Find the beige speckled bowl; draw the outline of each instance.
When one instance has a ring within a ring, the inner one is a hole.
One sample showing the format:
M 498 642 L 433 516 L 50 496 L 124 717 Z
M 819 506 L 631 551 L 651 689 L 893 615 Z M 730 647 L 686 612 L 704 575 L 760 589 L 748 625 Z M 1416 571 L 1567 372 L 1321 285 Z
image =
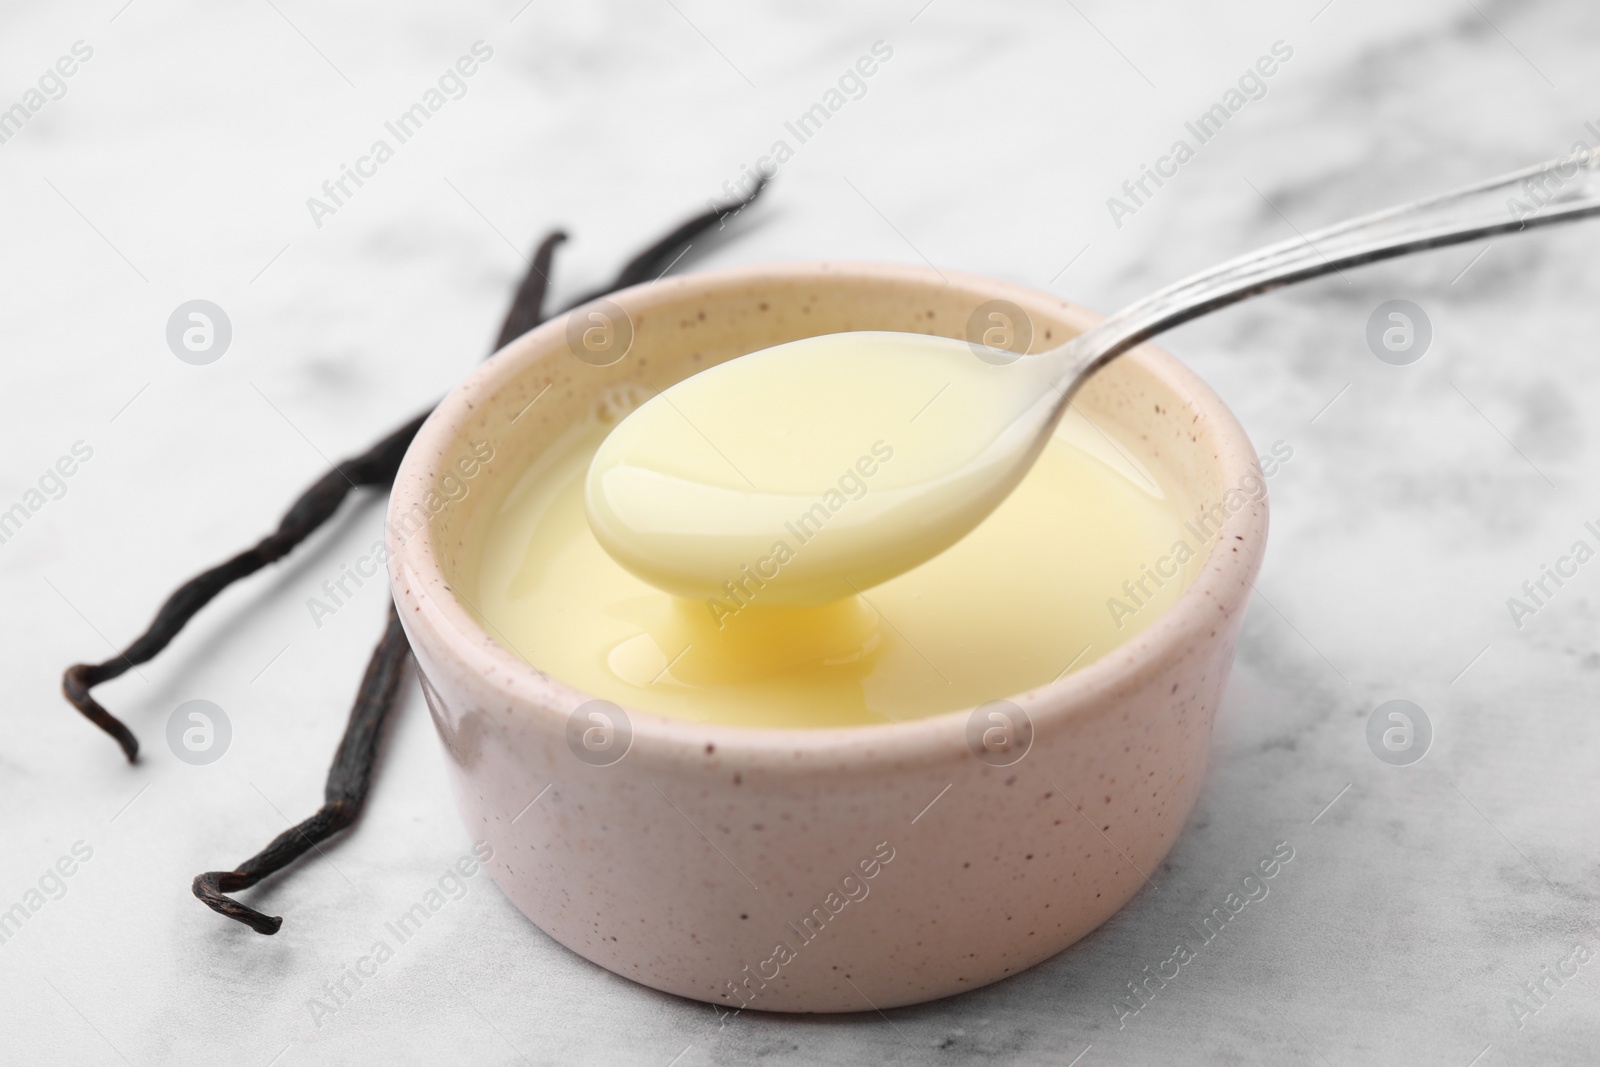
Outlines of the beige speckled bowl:
M 1145 884 L 1179 834 L 1203 781 L 1212 724 L 1267 531 L 1267 503 L 1229 489 L 1259 485 L 1252 445 L 1218 397 L 1173 358 L 1147 345 L 1123 357 L 1089 382 L 1076 403 L 1146 447 L 1145 461 L 1162 465 L 1223 523 L 1198 577 L 1171 610 L 1117 652 L 1014 700 L 1032 721 L 1032 747 L 991 753 L 971 745 L 967 710 L 891 724 L 799 732 L 698 725 L 630 710 L 610 735 L 603 720 L 568 721 L 589 696 L 530 666 L 488 634 L 451 588 L 471 588 L 463 553 L 523 466 L 611 392 L 640 382 L 655 391 L 722 360 L 802 336 L 860 328 L 962 334 L 975 307 L 994 298 L 1015 302 L 1033 319 L 1036 349 L 1082 330 L 1097 317 L 1052 296 L 985 279 L 902 266 L 809 263 L 736 269 L 646 284 L 614 296 L 636 331 L 626 358 L 603 368 L 575 357 L 565 316 L 510 343 L 445 399 L 416 437 L 395 483 L 390 511 L 390 580 L 451 768 L 468 834 L 492 845 L 491 873 L 504 892 L 542 930 L 592 962 L 657 989 L 735 1009 L 832 1012 L 906 1005 L 976 988 L 1041 962 L 1095 929 Z

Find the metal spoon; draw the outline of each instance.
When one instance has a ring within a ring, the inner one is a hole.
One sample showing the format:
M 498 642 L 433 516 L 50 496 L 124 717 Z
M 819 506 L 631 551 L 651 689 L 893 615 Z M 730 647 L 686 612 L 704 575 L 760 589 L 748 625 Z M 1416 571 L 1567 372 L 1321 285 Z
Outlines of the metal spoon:
M 1179 324 L 1270 290 L 1355 266 L 1502 233 L 1512 233 L 1600 214 L 1600 154 L 1584 151 L 1467 187 L 1345 221 L 1227 261 L 1147 296 L 1056 348 L 1024 356 L 977 346 L 996 366 L 977 379 L 970 375 L 964 396 L 974 450 L 908 482 L 874 488 L 870 499 L 830 519 L 824 536 L 806 539 L 794 559 L 766 566 L 758 600 L 778 607 L 823 604 L 909 570 L 964 537 L 1015 488 L 1040 455 L 1079 387 L 1118 355 Z M 961 359 L 959 342 L 917 335 L 847 334 L 796 342 L 747 356 L 680 382 L 629 416 L 606 440 L 591 467 L 586 498 L 591 527 L 607 551 L 642 578 L 681 596 L 716 596 L 729 580 L 739 583 L 785 518 L 816 507 L 802 492 L 779 492 L 751 481 L 718 481 L 720 460 L 739 466 L 719 449 L 705 478 L 658 466 L 698 399 L 715 396 L 724 408 L 731 373 L 747 388 L 734 398 L 762 415 L 763 425 L 745 427 L 745 434 L 815 442 L 826 440 L 824 404 L 797 404 L 793 397 L 821 381 L 840 396 L 869 359 L 891 360 L 897 345 L 924 344 L 930 358 Z M 822 343 L 853 338 L 862 346 L 849 363 L 818 361 Z M 855 427 L 833 426 L 832 436 L 858 436 Z M 1512 195 L 1533 203 L 1515 211 Z

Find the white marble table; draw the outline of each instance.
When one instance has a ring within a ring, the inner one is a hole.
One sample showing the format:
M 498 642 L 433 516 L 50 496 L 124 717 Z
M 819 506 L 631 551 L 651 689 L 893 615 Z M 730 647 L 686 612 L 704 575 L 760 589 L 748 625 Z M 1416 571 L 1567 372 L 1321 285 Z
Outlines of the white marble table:
M 560 6 L 547 0 L 387 5 L 96 3 L 10 3 L 0 18 L 0 109 L 20 101 L 78 40 L 92 50 L 0 147 L 1 510 L 21 501 L 78 441 L 91 451 L 0 546 L 7 707 L 0 751 L 0 906 L 29 912 L 0 948 L 0 1060 L 9 1063 L 752 1063 L 1423 1063 L 1443 1065 L 1592 1062 L 1600 1045 L 1600 962 L 1576 968 L 1574 944 L 1598 953 L 1600 562 L 1586 565 L 1517 626 L 1505 603 L 1600 521 L 1600 447 L 1587 412 L 1600 402 L 1593 226 L 1442 251 L 1277 294 L 1175 332 L 1166 343 L 1219 389 L 1262 448 L 1286 441 L 1294 457 L 1273 480 L 1273 541 L 1216 730 L 1213 769 L 1189 828 L 1149 888 L 1092 937 L 1035 969 L 971 995 L 877 1017 L 718 1017 L 602 972 L 537 932 L 481 877 L 330 1015 L 309 1005 L 468 846 L 414 681 L 382 754 L 381 775 L 359 829 L 250 898 L 288 919 L 271 940 L 215 917 L 188 895 L 192 874 L 237 862 L 319 801 L 325 769 L 385 605 L 376 582 L 317 627 L 304 601 L 379 536 L 378 503 L 368 498 L 288 562 L 224 595 L 160 658 L 100 692 L 144 739 L 148 758 L 133 768 L 58 697 L 60 667 L 127 641 L 179 578 L 257 538 L 304 483 L 449 387 L 480 357 L 531 242 L 556 223 L 574 234 L 558 263 L 558 298 L 600 281 L 638 240 L 699 206 L 786 135 L 794 152 L 736 240 L 693 252 L 678 269 L 773 259 L 843 257 L 914 261 L 1000 276 L 1107 308 L 1216 258 L 1338 217 L 1561 153 L 1600 124 L 1600 11 L 1582 3 L 1416 2 L 978 4 L 965 0 L 791 8 L 671 0 Z M 1141 1009 L 1118 1019 L 1117 997 L 1278 841 L 1296 852 L 1270 891 Z M 1106 206 L 1280 40 L 1293 50 L 1264 87 L 1131 213 Z M 435 115 L 328 213 L 306 206 L 480 39 L 493 51 Z M 1367 747 L 1368 714 L 1395 697 L 1416 701 L 1434 724 L 1431 751 L 1413 767 L 1386 766 Z M 162 743 L 169 712 L 190 698 L 223 706 L 235 731 L 224 760 L 189 767 Z M 220 304 L 234 327 L 230 350 L 208 367 L 177 361 L 163 338 L 168 314 L 194 297 Z M 1420 362 L 1391 367 L 1367 349 L 1367 316 L 1390 298 L 1421 305 L 1435 336 Z M 803 145 L 785 130 L 879 40 L 893 56 Z

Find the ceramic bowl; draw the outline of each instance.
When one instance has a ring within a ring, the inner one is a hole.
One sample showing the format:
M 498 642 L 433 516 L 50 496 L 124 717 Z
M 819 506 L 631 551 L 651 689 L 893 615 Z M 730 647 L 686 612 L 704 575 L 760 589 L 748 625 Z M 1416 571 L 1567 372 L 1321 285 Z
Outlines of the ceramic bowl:
M 580 708 L 593 699 L 503 648 L 459 595 L 469 547 L 522 469 L 588 413 L 634 393 L 646 396 L 717 362 L 816 333 L 868 329 L 965 335 L 974 312 L 990 301 L 1010 301 L 1032 326 L 1034 351 L 1088 328 L 1098 317 L 1054 296 L 987 279 L 906 266 L 806 263 L 742 268 L 648 283 L 550 321 L 507 345 L 446 398 L 417 434 L 395 481 L 389 515 L 390 579 L 470 836 L 493 848 L 488 867 L 503 892 L 538 927 L 579 955 L 635 982 L 730 1009 L 836 1013 L 911 1004 L 973 989 L 1026 969 L 1086 936 L 1146 885 L 1181 831 L 1202 785 L 1212 728 L 1267 531 L 1267 507 L 1251 442 L 1218 397 L 1174 358 L 1146 344 L 1092 378 L 1076 402 L 1180 482 L 1215 523 L 1198 575 L 1169 611 L 1112 654 L 1011 700 L 1025 715 L 985 747 L 987 720 L 969 709 L 881 725 L 811 730 L 770 730 L 697 724 L 629 709 L 597 720 Z

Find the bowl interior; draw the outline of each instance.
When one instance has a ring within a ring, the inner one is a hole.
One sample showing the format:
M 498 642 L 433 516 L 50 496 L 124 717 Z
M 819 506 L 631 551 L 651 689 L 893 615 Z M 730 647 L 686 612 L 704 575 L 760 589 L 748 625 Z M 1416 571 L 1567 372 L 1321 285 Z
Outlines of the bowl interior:
M 856 330 L 890 330 L 964 337 L 979 306 L 1002 299 L 1020 309 L 1032 330 L 1031 352 L 1053 346 L 1091 326 L 1098 316 L 1058 298 L 986 279 L 900 266 L 807 264 L 708 273 L 641 286 L 615 295 L 608 316 L 620 309 L 633 338 L 625 356 L 605 367 L 579 358 L 574 340 L 595 304 L 551 321 L 511 343 L 447 398 L 417 441 L 428 446 L 429 459 L 407 465 L 395 493 L 422 496 L 418 475 L 431 486 L 428 520 L 403 552 L 438 569 L 459 603 L 445 606 L 443 622 L 457 629 L 492 660 L 495 673 L 529 670 L 515 654 L 491 641 L 472 602 L 478 546 L 488 523 L 523 470 L 591 415 L 616 420 L 647 397 L 707 367 L 771 345 L 819 334 Z M 1247 438 L 1217 398 L 1175 359 L 1144 345 L 1113 362 L 1087 382 L 1074 403 L 1102 427 L 1139 446 L 1139 460 L 1182 488 L 1196 510 L 1202 512 L 1256 463 Z M 1163 617 L 1138 638 L 1145 647 L 1164 631 L 1168 645 L 1182 644 L 1177 622 Z M 1203 595 L 1208 566 L 1175 606 Z M 1101 671 L 1103 660 L 1074 673 Z M 1255 522 L 1242 513 L 1225 523 Z M 1218 536 L 1209 553 L 1227 550 Z

